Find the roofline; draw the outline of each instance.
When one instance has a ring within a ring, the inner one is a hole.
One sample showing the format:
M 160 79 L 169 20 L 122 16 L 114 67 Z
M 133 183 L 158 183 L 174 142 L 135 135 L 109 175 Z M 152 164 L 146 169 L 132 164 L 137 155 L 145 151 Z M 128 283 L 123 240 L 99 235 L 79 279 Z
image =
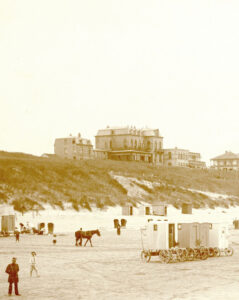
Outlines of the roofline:
M 127 136 L 131 135 L 129 136 L 142 137 L 152 137 L 159 138 L 163 138 L 163 136 L 147 135 L 140 135 L 129 133 L 126 133 L 122 134 L 109 134 L 95 135 L 95 139 L 97 137 L 105 137 L 120 136 Z

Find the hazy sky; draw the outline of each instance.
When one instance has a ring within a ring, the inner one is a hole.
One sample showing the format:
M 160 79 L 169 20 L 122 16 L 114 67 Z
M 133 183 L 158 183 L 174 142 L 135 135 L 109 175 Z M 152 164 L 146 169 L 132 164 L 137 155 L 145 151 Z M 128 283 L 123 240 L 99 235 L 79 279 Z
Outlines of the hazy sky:
M 239 0 L 233 0 L 146 0 L 38 0 L 2 0 L 0 6 L 0 150 L 23 152 L 39 155 L 45 152 L 54 153 L 54 138 L 80 133 L 93 141 L 98 129 L 109 126 L 121 126 L 132 125 L 140 128 L 145 126 L 159 129 L 164 139 L 164 148 L 179 147 L 202 153 L 202 159 L 207 160 L 228 150 L 239 154 Z

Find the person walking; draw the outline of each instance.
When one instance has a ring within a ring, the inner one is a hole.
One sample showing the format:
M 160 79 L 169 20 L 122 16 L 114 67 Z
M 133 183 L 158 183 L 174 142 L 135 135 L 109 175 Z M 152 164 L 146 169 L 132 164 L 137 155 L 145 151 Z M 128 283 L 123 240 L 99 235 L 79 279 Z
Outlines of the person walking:
M 17 229 L 15 232 L 16 240 L 16 242 L 19 242 L 20 237 L 20 233 Z
M 117 226 L 117 235 L 120 235 L 121 233 L 121 227 L 119 223 Z
M 31 252 L 31 257 L 29 262 L 30 264 L 30 277 L 32 277 L 33 270 L 34 272 L 35 270 L 37 277 L 39 277 L 38 272 L 36 265 L 36 252 L 32 251 L 34 252 Z
M 19 267 L 17 263 L 16 265 L 16 259 L 14 256 L 12 259 L 12 263 L 8 265 L 5 272 L 9 275 L 8 280 L 9 284 L 8 295 L 10 296 L 12 293 L 12 285 L 14 282 L 15 294 L 15 295 L 20 296 L 18 289 L 18 281 L 19 281 L 18 277 Z

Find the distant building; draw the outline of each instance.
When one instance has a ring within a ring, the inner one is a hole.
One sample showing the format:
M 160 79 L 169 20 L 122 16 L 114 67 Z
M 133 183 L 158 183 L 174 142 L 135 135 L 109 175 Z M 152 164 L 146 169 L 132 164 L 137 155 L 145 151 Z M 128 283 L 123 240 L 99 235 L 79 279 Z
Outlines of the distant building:
M 92 145 L 90 140 L 88 139 L 82 138 L 80 134 L 77 134 L 79 135 L 75 137 L 71 136 L 63 138 L 59 138 L 55 139 L 54 150 L 55 154 L 60 157 L 64 158 L 80 160 L 86 159 L 90 159 L 94 158 L 93 145 Z
M 41 156 L 41 157 L 48 158 L 54 158 L 55 156 L 55 154 L 45 153 L 44 152 Z
M 166 166 L 179 166 L 183 167 L 200 168 L 205 168 L 206 166 L 205 162 L 201 161 L 201 157 L 200 153 L 192 152 L 188 150 L 184 149 L 180 149 L 176 147 L 174 148 L 168 149 L 164 149 L 164 155 L 163 159 L 165 167 Z
M 159 164 L 162 164 L 163 158 L 163 138 L 160 134 L 158 129 L 151 129 L 147 128 L 141 129 L 136 129 L 135 127 L 131 127 L 108 127 L 105 129 L 99 129 L 95 138 L 95 152 L 96 158 L 105 159 L 109 159 L 129 161 L 140 161 Z
M 213 163 L 212 167 L 219 170 L 239 170 L 239 154 L 235 154 L 229 151 L 227 151 L 223 154 L 218 156 L 211 159 L 212 163 Z

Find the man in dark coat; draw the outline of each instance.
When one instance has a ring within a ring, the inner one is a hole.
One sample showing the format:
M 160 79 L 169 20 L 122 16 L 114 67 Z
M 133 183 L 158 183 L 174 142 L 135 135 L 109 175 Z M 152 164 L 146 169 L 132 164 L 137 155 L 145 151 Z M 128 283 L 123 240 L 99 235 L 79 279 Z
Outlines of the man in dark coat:
M 12 285 L 14 282 L 15 290 L 15 295 L 20 296 L 19 292 L 18 291 L 18 276 L 19 268 L 18 264 L 16 264 L 16 257 L 12 258 L 12 263 L 8 265 L 5 272 L 10 275 L 9 276 L 8 278 L 9 286 L 8 295 L 11 295 L 12 293 Z
M 19 242 L 20 234 L 20 233 L 17 229 L 15 232 L 16 242 Z

